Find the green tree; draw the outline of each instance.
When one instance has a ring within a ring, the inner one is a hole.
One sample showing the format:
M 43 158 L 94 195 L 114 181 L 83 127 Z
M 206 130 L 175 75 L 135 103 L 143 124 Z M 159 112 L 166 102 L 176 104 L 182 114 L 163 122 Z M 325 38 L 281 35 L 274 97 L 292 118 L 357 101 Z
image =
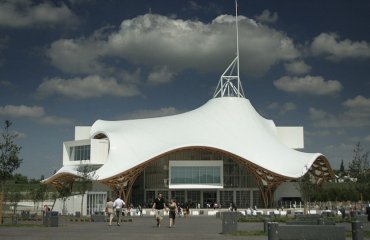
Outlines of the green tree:
M 33 201 L 37 207 L 38 209 L 38 205 L 37 203 L 41 202 L 42 204 L 41 204 L 43 207 L 43 202 L 47 199 L 48 192 L 48 188 L 46 184 L 40 183 L 38 183 L 37 186 L 37 188 L 33 188 L 30 193 L 31 193 L 31 197 Z M 36 209 L 37 211 L 39 210 L 37 209 Z
M 52 208 L 53 211 L 53 209 L 57 198 L 61 198 L 63 202 L 62 213 L 64 215 L 66 215 L 66 208 L 65 204 L 68 197 L 72 195 L 73 181 L 70 181 L 62 183 L 56 187 L 57 193 L 58 194 L 53 194 L 53 196 L 52 196 L 54 200 Z
M 17 134 L 12 134 L 9 130 L 12 124 L 10 121 L 6 120 L 4 128 L 1 134 L 0 143 L 0 182 L 1 182 L 0 186 L 1 190 L 0 197 L 0 220 L 2 219 L 3 213 L 3 209 L 4 189 L 6 180 L 12 177 L 12 173 L 17 169 L 18 169 L 22 161 L 22 159 L 18 156 L 20 152 L 21 147 L 16 144 L 15 141 L 18 136 Z
M 339 169 L 342 176 L 345 174 L 345 169 L 343 159 L 341 161 L 340 169 Z
M 77 172 L 78 172 L 80 178 L 76 180 L 76 186 L 78 190 L 81 195 L 81 212 L 80 217 L 82 217 L 83 209 L 83 204 L 84 196 L 86 192 L 91 190 L 93 186 L 93 181 L 95 176 L 95 172 L 94 172 L 92 167 L 86 164 L 82 164 L 77 168 Z
M 15 217 L 17 209 L 18 204 L 21 199 L 22 201 L 23 195 L 19 192 L 12 191 L 7 194 L 7 199 L 10 203 L 10 204 L 13 208 L 13 217 Z
M 13 179 L 15 184 L 21 184 L 19 183 L 26 184 L 28 183 L 28 179 L 27 176 L 23 176 L 22 174 L 17 173 L 13 175 L 12 179 Z
M 360 143 L 359 141 L 355 146 L 354 150 L 353 151 L 353 157 L 350 163 L 349 164 L 349 172 L 350 176 L 356 179 L 356 183 L 354 185 L 356 189 L 359 193 L 361 202 L 363 199 L 363 193 L 368 187 L 370 178 L 369 167 L 369 162 L 368 158 L 369 152 L 365 152 Z
M 308 208 L 308 203 L 314 198 L 316 190 L 317 190 L 318 186 L 315 182 L 313 178 L 310 174 L 309 172 L 305 174 L 305 175 L 298 179 L 297 185 L 297 189 L 301 194 L 304 204 L 304 212 L 307 213 Z

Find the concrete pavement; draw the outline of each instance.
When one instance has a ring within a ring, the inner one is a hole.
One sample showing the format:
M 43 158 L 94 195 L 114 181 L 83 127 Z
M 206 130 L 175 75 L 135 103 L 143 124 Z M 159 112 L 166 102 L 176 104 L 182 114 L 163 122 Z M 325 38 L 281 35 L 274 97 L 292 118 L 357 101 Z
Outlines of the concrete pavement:
M 166 216 L 160 228 L 156 227 L 155 217 L 145 216 L 143 217 L 133 217 L 133 222 L 124 222 L 119 226 L 109 226 L 104 222 L 75 222 L 67 220 L 59 221 L 59 227 L 27 226 L 16 227 L 12 226 L 0 226 L 0 240 L 18 240 L 22 239 L 31 240 L 41 240 L 45 239 L 60 240 L 82 240 L 105 239 L 113 240 L 117 239 L 144 240 L 142 239 L 159 240 L 175 239 L 178 240 L 214 239 L 233 240 L 237 239 L 260 240 L 268 240 L 267 235 L 253 236 L 235 236 L 228 234 L 222 234 L 222 221 L 213 216 L 197 216 L 186 218 L 176 218 L 176 228 L 168 228 L 169 220 Z M 238 231 L 263 231 L 263 223 L 258 222 L 256 223 L 238 223 Z M 350 230 L 350 225 L 348 222 L 345 229 Z M 366 223 L 366 229 L 369 229 L 369 223 Z M 41 225 L 43 222 L 36 222 Z

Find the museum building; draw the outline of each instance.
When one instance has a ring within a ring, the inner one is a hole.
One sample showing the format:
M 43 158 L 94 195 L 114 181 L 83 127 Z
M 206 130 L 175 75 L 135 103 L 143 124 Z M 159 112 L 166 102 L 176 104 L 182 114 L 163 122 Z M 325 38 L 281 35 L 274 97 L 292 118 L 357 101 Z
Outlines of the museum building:
M 95 181 L 102 183 L 121 195 L 127 203 L 150 205 L 159 191 L 168 199 L 174 198 L 180 203 L 189 203 L 193 206 L 204 207 L 211 206 L 215 203 L 227 207 L 232 201 L 240 208 L 256 206 L 261 207 L 275 206 L 278 199 L 273 196 L 277 187 L 283 183 L 294 181 L 307 174 L 317 183 L 332 179 L 334 175 L 327 158 L 319 153 L 308 153 L 302 152 L 304 145 L 303 126 L 279 127 L 272 121 L 261 116 L 244 95 L 239 76 L 239 50 L 237 45 L 237 56 L 221 76 L 213 97 L 202 106 L 194 110 L 176 115 L 152 118 L 116 121 L 97 120 L 92 126 L 75 126 L 75 140 L 63 142 L 63 167 L 43 182 L 60 187 L 70 184 L 81 177 L 78 166 L 87 165 L 94 169 L 91 174 Z

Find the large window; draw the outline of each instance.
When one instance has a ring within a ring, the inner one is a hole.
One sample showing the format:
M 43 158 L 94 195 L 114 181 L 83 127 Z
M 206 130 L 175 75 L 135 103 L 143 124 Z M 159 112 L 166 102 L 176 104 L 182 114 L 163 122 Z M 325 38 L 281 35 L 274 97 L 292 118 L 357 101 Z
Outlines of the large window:
M 169 161 L 170 169 L 170 188 L 204 188 L 208 187 L 215 188 L 222 188 L 223 184 L 223 166 L 222 161 Z
M 70 149 L 70 160 L 73 161 L 90 160 L 90 145 L 82 145 L 80 146 L 71 146 Z
M 98 214 L 103 213 L 105 208 L 107 196 L 107 193 L 105 192 L 90 192 L 92 193 L 87 193 L 87 215 Z

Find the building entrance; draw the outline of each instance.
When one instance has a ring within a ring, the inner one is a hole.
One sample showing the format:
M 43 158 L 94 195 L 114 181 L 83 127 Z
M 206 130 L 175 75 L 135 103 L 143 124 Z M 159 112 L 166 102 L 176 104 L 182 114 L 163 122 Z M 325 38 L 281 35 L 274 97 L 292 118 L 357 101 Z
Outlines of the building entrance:
M 203 194 L 203 207 L 206 208 L 213 208 L 214 203 L 218 202 L 217 201 L 217 191 L 204 191 Z

